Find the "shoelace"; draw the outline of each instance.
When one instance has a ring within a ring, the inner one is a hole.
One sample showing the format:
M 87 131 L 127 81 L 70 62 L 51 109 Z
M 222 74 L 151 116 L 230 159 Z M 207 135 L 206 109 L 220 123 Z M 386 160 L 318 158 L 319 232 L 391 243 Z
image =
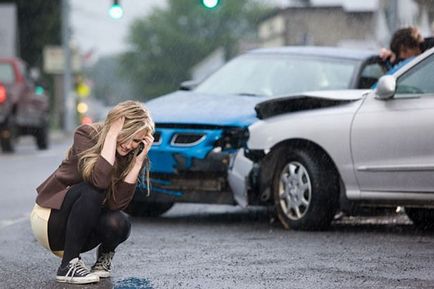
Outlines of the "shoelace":
M 110 253 L 104 253 L 98 258 L 97 263 L 95 266 L 96 269 L 100 269 L 101 267 L 105 270 L 110 270 L 111 265 L 111 261 L 113 257 L 114 253 L 112 252 L 108 252 Z
M 87 276 L 85 275 L 89 274 L 89 270 L 85 265 L 83 261 L 79 259 L 76 262 L 72 263 L 72 265 L 69 269 L 66 275 L 66 277 L 69 277 L 70 281 L 74 278 L 75 274 L 76 273 L 81 276 Z

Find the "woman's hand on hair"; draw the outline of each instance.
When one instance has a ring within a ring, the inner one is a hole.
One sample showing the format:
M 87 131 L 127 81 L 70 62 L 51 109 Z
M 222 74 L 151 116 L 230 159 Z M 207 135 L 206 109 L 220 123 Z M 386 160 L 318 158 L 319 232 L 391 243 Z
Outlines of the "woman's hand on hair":
M 101 152 L 101 156 L 106 160 L 112 165 L 114 166 L 117 143 L 117 139 L 125 121 L 125 117 L 121 117 L 112 122 L 108 130 L 108 132 L 105 138 L 103 146 Z
M 391 63 L 395 62 L 396 58 L 396 56 L 391 50 L 386 48 L 382 48 L 380 51 L 379 56 L 380 57 L 382 61 L 390 61 Z
M 110 133 L 115 136 L 117 137 L 121 131 L 123 127 L 125 121 L 125 117 L 123 116 L 114 121 L 110 127 L 109 132 Z
M 152 145 L 154 140 L 153 136 L 150 134 L 146 136 L 145 136 L 141 144 L 143 144 L 143 149 L 139 154 L 134 157 L 134 164 L 132 168 L 125 178 L 124 179 L 125 182 L 133 184 L 137 182 L 138 177 L 143 167 L 143 163 L 145 162 L 147 154 L 150 149 Z M 147 170 L 148 175 L 149 174 L 149 170 Z
M 137 161 L 141 163 L 139 164 L 142 164 L 146 158 L 146 157 L 148 153 L 151 148 L 154 141 L 154 137 L 150 134 L 148 134 L 142 141 L 144 148 L 141 153 L 137 155 L 136 160 Z

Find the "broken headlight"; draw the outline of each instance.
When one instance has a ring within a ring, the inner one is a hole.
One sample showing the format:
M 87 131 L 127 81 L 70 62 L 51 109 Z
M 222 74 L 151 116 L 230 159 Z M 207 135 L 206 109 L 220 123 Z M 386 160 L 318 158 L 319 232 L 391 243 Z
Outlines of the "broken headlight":
M 216 143 L 215 147 L 219 147 L 223 150 L 238 149 L 244 147 L 248 139 L 249 135 L 248 129 L 246 128 L 242 128 L 236 127 L 234 128 L 228 128 L 223 131 L 222 136 Z

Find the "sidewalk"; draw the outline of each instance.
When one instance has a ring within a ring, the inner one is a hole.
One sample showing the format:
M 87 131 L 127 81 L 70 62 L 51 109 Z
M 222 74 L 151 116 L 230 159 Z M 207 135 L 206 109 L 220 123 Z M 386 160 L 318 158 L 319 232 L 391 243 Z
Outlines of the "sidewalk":
M 68 133 L 61 130 L 51 130 L 50 133 L 50 139 L 51 143 L 56 144 L 60 143 L 64 143 L 66 141 L 72 140 L 73 136 L 73 132 Z

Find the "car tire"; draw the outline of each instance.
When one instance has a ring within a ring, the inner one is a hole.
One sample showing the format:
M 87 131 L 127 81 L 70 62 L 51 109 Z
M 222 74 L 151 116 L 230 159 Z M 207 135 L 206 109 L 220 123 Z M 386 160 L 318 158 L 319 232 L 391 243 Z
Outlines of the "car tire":
M 37 148 L 40 150 L 44 150 L 48 149 L 49 143 L 49 131 L 48 126 L 44 126 L 42 127 L 37 129 L 36 134 L 35 132 L 35 137 Z
M 433 229 L 434 227 L 434 209 L 422 208 L 410 208 L 406 207 L 405 212 L 409 218 L 417 228 L 424 229 Z
M 0 143 L 1 141 L 1 147 L 3 152 L 7 153 L 11 153 L 15 152 L 15 140 L 12 138 L 8 137 L 4 138 L 2 136 Z
M 150 202 L 131 202 L 125 211 L 125 212 L 134 217 L 154 217 L 159 216 L 163 214 L 173 207 L 174 203 L 172 202 L 168 203 Z
M 339 197 L 339 179 L 337 173 L 328 156 L 323 153 L 316 150 L 312 150 L 293 148 L 284 148 L 279 154 L 275 174 L 273 178 L 273 194 L 276 213 L 283 226 L 287 229 L 304 230 L 321 230 L 327 228 L 330 224 L 337 210 Z
M 9 116 L 9 117 L 2 131 L 0 131 L 1 135 L 0 138 L 0 144 L 3 152 L 7 153 L 11 153 L 15 152 L 15 147 L 17 139 L 17 128 L 15 124 L 15 119 L 13 116 Z

